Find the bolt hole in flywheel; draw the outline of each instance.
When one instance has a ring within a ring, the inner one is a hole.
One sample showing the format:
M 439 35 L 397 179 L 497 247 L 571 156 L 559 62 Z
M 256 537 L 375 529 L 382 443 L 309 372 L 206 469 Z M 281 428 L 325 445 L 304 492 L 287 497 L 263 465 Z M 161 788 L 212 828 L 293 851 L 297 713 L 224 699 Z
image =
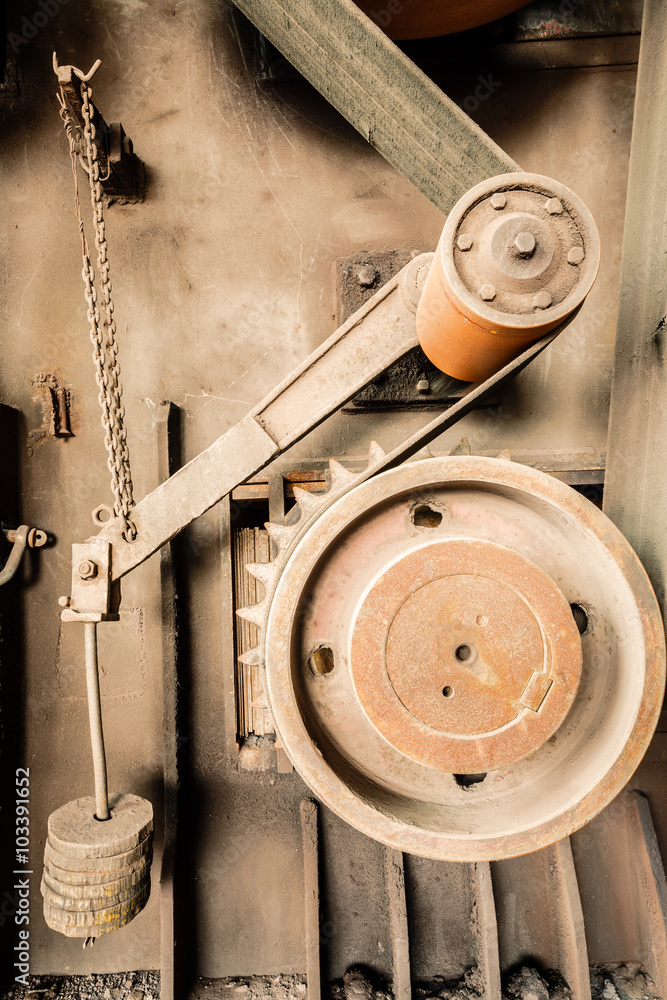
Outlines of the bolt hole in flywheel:
M 354 488 L 327 509 L 306 530 L 287 559 L 274 592 L 266 630 L 267 685 L 278 730 L 292 762 L 316 794 L 339 815 L 366 834 L 402 850 L 436 858 L 464 861 L 504 858 L 532 851 L 566 836 L 596 815 L 628 781 L 649 745 L 662 703 L 665 675 L 664 631 L 657 602 L 640 562 L 620 532 L 594 505 L 564 484 L 540 472 L 508 461 L 464 456 L 419 461 L 386 472 Z

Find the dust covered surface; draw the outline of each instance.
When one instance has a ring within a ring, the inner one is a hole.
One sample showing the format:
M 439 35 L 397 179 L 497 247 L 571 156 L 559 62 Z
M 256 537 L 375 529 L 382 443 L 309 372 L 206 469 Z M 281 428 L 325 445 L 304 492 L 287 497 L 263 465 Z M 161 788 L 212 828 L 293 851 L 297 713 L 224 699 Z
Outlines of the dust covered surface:
M 18 984 L 1 996 L 0 1000 L 126 1000 L 160 1000 L 160 974 L 156 971 L 72 976 L 32 976 L 28 988 Z M 189 1000 L 305 1000 L 307 992 L 306 979 L 304 975 L 281 975 L 220 979 L 197 979 L 189 994 Z M 649 976 L 635 963 L 595 965 L 590 969 L 592 1000 L 663 1000 Z M 561 975 L 555 971 L 522 967 L 505 978 L 503 984 L 503 1000 L 569 1000 L 572 994 Z M 453 981 L 439 977 L 413 985 L 414 1000 L 482 1000 L 484 993 L 483 980 L 477 968 L 470 968 L 462 979 Z M 369 970 L 357 968 L 348 971 L 343 979 L 330 983 L 328 1000 L 392 1000 L 392 988 Z
M 1 1000 L 72 1000 L 160 1000 L 160 974 L 157 970 L 119 973 L 66 976 L 30 976 L 29 987 L 17 983 L 1 996 Z
M 231 979 L 197 979 L 189 995 L 189 1000 L 305 1000 L 307 988 L 305 975 L 279 975 L 277 976 L 256 976 Z
M 623 964 L 595 965 L 591 966 L 591 986 L 592 1000 L 655 1000 L 662 1000 L 653 981 L 642 969 L 639 963 L 628 963 Z

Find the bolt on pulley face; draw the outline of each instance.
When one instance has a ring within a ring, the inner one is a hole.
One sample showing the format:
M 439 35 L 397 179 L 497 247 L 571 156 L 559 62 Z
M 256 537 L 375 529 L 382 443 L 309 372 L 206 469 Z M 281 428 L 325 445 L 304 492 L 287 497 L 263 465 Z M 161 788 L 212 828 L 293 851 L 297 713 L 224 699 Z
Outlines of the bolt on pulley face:
M 281 739 L 300 774 L 330 807 L 362 832 L 414 854 L 465 861 L 507 857 L 531 851 L 567 835 L 598 813 L 623 786 L 641 759 L 657 721 L 664 685 L 664 636 L 657 603 L 641 565 L 623 537 L 600 511 L 574 491 L 543 473 L 505 461 L 452 456 L 398 467 L 351 490 L 311 523 L 287 555 L 271 599 L 265 635 L 268 692 Z

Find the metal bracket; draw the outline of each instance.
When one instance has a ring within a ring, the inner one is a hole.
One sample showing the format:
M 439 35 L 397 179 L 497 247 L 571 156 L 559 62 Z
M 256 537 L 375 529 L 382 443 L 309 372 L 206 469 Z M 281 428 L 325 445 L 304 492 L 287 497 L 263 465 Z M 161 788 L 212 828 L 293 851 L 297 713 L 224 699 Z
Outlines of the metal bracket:
M 91 100 L 102 190 L 109 200 L 122 203 L 133 203 L 143 200 L 145 193 L 145 165 L 134 152 L 132 140 L 126 134 L 121 123 L 115 122 L 108 124 L 95 104 Z M 79 140 L 78 155 L 82 157 L 84 147 L 84 124 L 80 88 L 81 82 L 87 82 L 93 75 L 100 64 L 99 59 L 86 75 L 72 65 L 59 66 L 54 52 L 53 66 L 65 99 L 66 106 L 76 127 Z
M 114 620 L 119 620 L 116 606 L 119 595 L 112 591 L 111 578 L 111 545 L 107 542 L 94 539 L 83 543 L 75 543 L 72 547 L 72 590 L 71 597 L 60 598 L 60 603 L 64 609 L 61 614 L 61 621 L 96 622 Z
M 5 566 L 0 573 L 0 586 L 8 583 L 15 575 L 21 562 L 26 547 L 34 548 L 44 546 L 48 538 L 47 533 L 41 529 L 31 528 L 27 525 L 22 525 L 16 529 L 3 529 L 4 536 L 13 545 Z

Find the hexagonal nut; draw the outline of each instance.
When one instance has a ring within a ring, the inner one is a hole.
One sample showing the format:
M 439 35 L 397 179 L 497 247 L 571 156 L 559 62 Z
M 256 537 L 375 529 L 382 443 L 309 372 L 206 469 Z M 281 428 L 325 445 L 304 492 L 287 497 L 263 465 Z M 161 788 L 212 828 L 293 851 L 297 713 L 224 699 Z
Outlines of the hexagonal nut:
M 581 264 L 585 257 L 585 253 L 582 247 L 578 246 L 573 246 L 568 253 L 567 259 L 570 264 L 575 266 Z
M 82 580 L 90 580 L 96 577 L 98 570 L 97 564 L 92 560 L 83 560 L 78 567 L 78 573 Z
M 522 231 L 517 234 L 514 242 L 517 250 L 523 255 L 530 255 L 534 252 L 536 245 L 536 241 L 534 235 L 527 231 Z
M 506 195 L 501 192 L 496 192 L 491 196 L 489 200 L 491 207 L 495 210 L 499 210 L 504 209 L 507 203 Z
M 456 245 L 460 251 L 464 252 L 468 251 L 472 248 L 473 244 L 472 238 L 469 234 L 465 233 L 461 233 L 457 238 Z
M 553 215 L 557 215 L 562 214 L 563 210 L 563 206 L 561 202 L 558 198 L 551 198 L 546 201 L 545 208 L 548 214 Z
M 430 387 L 430 382 L 426 379 L 420 379 L 416 385 L 416 391 L 421 393 L 425 393 L 429 391 Z
M 360 286 L 367 288 L 372 286 L 378 277 L 378 273 L 375 267 L 367 263 L 359 268 L 356 275 L 357 281 Z
M 481 286 L 479 293 L 480 297 L 485 301 L 491 301 L 495 298 L 496 294 L 496 289 L 492 284 L 488 284 L 488 283 Z
M 551 293 L 545 290 L 543 290 L 535 294 L 533 301 L 533 305 L 535 308 L 544 309 L 548 308 L 553 302 Z

